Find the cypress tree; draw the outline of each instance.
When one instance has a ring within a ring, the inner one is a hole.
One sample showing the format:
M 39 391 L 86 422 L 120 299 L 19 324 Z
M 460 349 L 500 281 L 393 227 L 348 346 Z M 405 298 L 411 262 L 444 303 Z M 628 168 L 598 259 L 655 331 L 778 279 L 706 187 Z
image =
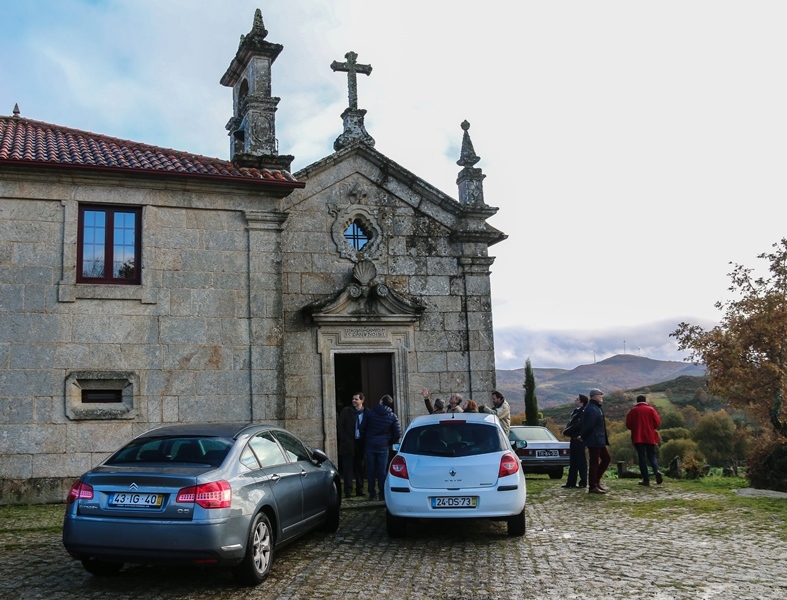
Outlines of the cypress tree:
M 537 400 L 535 391 L 536 387 L 535 379 L 530 359 L 527 358 L 525 368 L 525 382 L 523 387 L 525 388 L 525 424 L 538 426 L 540 423 Z

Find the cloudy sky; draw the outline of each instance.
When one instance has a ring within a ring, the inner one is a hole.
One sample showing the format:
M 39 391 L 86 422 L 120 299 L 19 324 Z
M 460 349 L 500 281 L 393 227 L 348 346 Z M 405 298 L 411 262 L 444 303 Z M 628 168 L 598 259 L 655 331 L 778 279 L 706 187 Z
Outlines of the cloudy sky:
M 255 7 L 262 9 L 269 40 L 286 46 L 273 68 L 273 93 L 281 98 L 276 119 L 280 153 L 295 155 L 294 171 L 331 153 L 347 100 L 346 76 L 329 68 L 351 50 L 374 69 L 369 77 L 359 76 L 359 107 L 367 109 L 366 126 L 380 151 L 455 198 L 462 120 L 471 122 L 470 134 L 485 174 L 485 200 L 500 211 L 489 221 L 510 237 L 491 249 L 494 319 L 498 368 L 520 368 L 530 356 L 533 366 L 571 368 L 625 352 L 650 358 L 679 360 L 683 357 L 668 334 L 682 320 L 709 326 L 721 316 L 713 304 L 728 297 L 730 262 L 760 268 L 758 256 L 787 234 L 787 71 L 786 1 L 533 1 L 401 0 L 391 3 L 345 0 L 0 0 L 4 29 L 0 41 L 0 114 L 11 114 L 15 102 L 27 118 L 228 159 L 229 143 L 224 126 L 232 114 L 231 91 L 218 83 L 236 51 L 239 37 L 250 30 Z

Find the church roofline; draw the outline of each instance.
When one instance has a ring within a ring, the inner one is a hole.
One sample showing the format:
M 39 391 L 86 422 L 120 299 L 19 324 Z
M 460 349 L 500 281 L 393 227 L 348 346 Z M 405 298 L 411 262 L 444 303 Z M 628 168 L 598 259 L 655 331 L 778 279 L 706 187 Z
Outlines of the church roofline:
M 470 217 L 485 219 L 494 215 L 499 209 L 495 207 L 466 207 L 456 200 L 372 147 L 360 141 L 358 141 L 295 172 L 294 177 L 298 180 L 308 180 L 323 171 L 339 164 L 350 156 L 358 154 L 382 170 L 384 174 L 383 179 L 390 177 L 403 184 L 442 209 L 458 220 Z M 490 246 L 505 240 L 509 236 L 484 222 L 484 229 L 476 232 L 474 241 L 485 241 Z
M 288 171 L 272 169 L 239 168 L 229 161 L 131 141 L 22 118 L 16 116 L 10 117 L 0 116 L 0 166 L 31 168 L 78 170 L 85 172 L 146 175 L 232 182 L 236 184 L 246 184 L 272 186 L 291 190 L 304 187 L 304 183 L 297 181 Z

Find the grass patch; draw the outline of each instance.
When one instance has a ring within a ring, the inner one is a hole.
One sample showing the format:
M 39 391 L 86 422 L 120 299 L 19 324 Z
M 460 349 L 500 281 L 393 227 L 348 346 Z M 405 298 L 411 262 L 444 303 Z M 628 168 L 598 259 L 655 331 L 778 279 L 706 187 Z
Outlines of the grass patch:
M 708 533 L 720 534 L 732 531 L 740 522 L 745 522 L 748 527 L 764 527 L 771 530 L 775 528 L 781 538 L 787 539 L 787 498 L 748 497 L 735 494 L 734 490 L 749 486 L 744 478 L 706 477 L 698 480 L 667 480 L 664 485 L 691 493 L 691 497 L 647 497 L 646 489 L 639 489 L 636 480 L 616 480 L 614 489 L 629 490 L 637 494 L 635 503 L 628 499 L 614 500 L 611 496 L 607 498 L 615 509 L 627 512 L 634 517 L 653 520 L 666 519 L 679 519 L 686 515 L 712 515 L 716 517 L 715 524 L 708 529 Z
M 61 533 L 65 506 L 61 504 L 55 505 L 26 505 L 0 506 L 0 533 L 8 533 L 22 531 L 30 532 L 53 533 Z

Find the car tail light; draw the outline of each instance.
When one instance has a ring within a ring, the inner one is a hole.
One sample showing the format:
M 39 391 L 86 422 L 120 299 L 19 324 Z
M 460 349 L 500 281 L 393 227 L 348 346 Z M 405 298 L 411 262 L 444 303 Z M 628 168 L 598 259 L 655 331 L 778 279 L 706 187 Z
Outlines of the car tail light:
M 80 499 L 91 500 L 93 499 L 94 495 L 93 487 L 78 480 L 71 487 L 68 493 L 67 500 L 67 504 L 71 504 Z
M 396 455 L 392 461 L 389 469 L 389 473 L 393 476 L 405 479 L 409 479 L 409 476 L 405 459 L 401 455 Z
M 503 477 L 517 473 L 520 467 L 520 463 L 516 456 L 509 452 L 506 452 L 501 458 L 498 476 L 498 478 Z
M 187 487 L 180 490 L 177 495 L 176 501 L 180 503 L 188 503 L 193 502 L 205 509 L 219 508 L 230 508 L 232 495 L 230 484 L 225 480 Z
M 558 453 L 562 456 L 569 456 L 570 454 L 570 449 L 561 449 Z

